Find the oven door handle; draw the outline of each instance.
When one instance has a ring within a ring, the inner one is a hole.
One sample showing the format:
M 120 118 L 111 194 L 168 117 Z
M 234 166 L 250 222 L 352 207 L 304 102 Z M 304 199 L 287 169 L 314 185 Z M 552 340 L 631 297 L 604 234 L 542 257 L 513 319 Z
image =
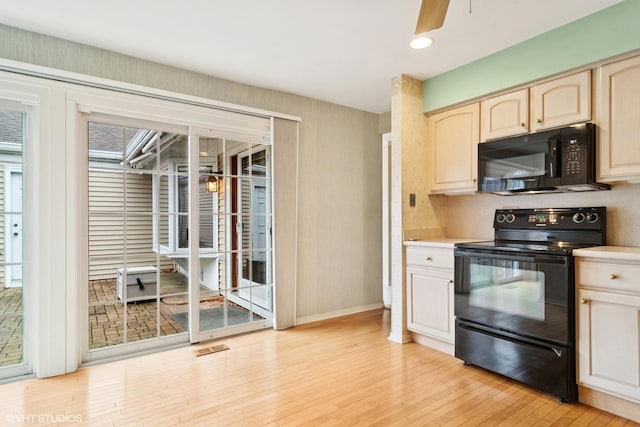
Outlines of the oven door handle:
M 455 257 L 472 257 L 483 258 L 498 259 L 508 261 L 515 261 L 528 262 L 542 264 L 566 264 L 568 257 L 564 256 L 544 255 L 518 255 L 515 253 L 507 253 L 503 251 L 480 251 L 456 249 L 454 253 Z

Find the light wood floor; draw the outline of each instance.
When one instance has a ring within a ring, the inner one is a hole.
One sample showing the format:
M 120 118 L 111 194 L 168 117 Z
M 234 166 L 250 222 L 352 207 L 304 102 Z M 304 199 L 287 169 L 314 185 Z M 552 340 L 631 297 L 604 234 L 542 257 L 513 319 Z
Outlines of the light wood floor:
M 401 345 L 389 341 L 389 311 L 377 310 L 280 331 L 268 330 L 141 357 L 83 368 L 73 374 L 47 379 L 33 379 L 0 385 L 0 422 L 15 421 L 22 416 L 40 416 L 40 421 L 82 421 L 81 425 L 125 425 L 152 426 L 197 425 L 209 426 L 232 425 L 399 425 L 458 426 L 495 425 L 518 426 L 546 425 L 599 426 L 637 425 L 629 421 L 580 404 L 562 404 L 550 397 L 475 367 L 465 367 L 458 359 L 413 343 Z M 197 358 L 192 351 L 214 344 L 226 344 L 230 349 Z M 38 419 L 33 419 L 20 425 L 38 425 Z

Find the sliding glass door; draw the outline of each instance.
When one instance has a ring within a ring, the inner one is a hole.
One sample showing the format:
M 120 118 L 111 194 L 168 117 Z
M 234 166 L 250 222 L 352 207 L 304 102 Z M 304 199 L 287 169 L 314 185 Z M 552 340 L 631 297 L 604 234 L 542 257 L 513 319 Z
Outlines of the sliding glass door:
M 30 372 L 28 360 L 27 330 L 25 320 L 28 314 L 25 309 L 27 297 L 32 285 L 25 279 L 23 265 L 23 234 L 25 215 L 23 211 L 24 186 L 23 177 L 23 155 L 29 133 L 29 110 L 22 105 L 0 100 L 0 378 L 12 377 Z
M 85 116 L 85 134 L 88 150 L 88 212 L 87 349 L 85 361 L 153 347 L 188 341 L 194 342 L 272 326 L 272 286 L 270 145 L 228 138 L 217 129 L 145 121 L 105 115 L 94 114 Z

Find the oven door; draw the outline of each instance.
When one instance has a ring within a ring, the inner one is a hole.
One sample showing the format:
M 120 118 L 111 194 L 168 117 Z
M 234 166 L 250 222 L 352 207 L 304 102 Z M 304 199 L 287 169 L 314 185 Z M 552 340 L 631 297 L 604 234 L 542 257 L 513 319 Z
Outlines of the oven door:
M 455 253 L 454 308 L 456 318 L 462 320 L 520 336 L 565 345 L 573 341 L 571 331 L 574 324 L 571 314 L 573 305 L 573 270 L 570 256 L 564 255 L 524 254 L 510 251 L 488 250 L 472 250 L 456 249 Z

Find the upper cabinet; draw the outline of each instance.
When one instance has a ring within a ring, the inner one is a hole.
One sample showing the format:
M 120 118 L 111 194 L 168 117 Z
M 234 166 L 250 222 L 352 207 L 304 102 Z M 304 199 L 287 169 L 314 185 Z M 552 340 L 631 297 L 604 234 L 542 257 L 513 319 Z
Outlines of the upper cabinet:
M 481 101 L 481 125 L 482 141 L 527 133 L 529 132 L 529 92 L 526 88 L 517 91 L 494 97 Z
M 590 69 L 582 72 L 549 81 L 508 93 L 486 99 L 481 102 L 481 125 L 482 141 L 530 133 L 587 121 L 591 119 L 591 78 Z
M 479 141 L 479 114 L 480 110 L 479 103 L 474 103 L 429 116 L 427 121 L 429 150 L 429 158 L 427 163 L 429 167 L 429 194 L 445 194 L 468 193 L 476 191 L 477 187 L 477 145 Z
M 595 114 L 598 127 L 598 180 L 602 182 L 629 181 L 640 181 L 640 113 L 640 57 L 634 57 L 602 66 L 597 71 L 597 89 L 595 107 Z
M 530 87 L 531 105 L 531 130 L 535 132 L 557 127 L 583 122 L 591 119 L 591 88 L 590 69 Z

